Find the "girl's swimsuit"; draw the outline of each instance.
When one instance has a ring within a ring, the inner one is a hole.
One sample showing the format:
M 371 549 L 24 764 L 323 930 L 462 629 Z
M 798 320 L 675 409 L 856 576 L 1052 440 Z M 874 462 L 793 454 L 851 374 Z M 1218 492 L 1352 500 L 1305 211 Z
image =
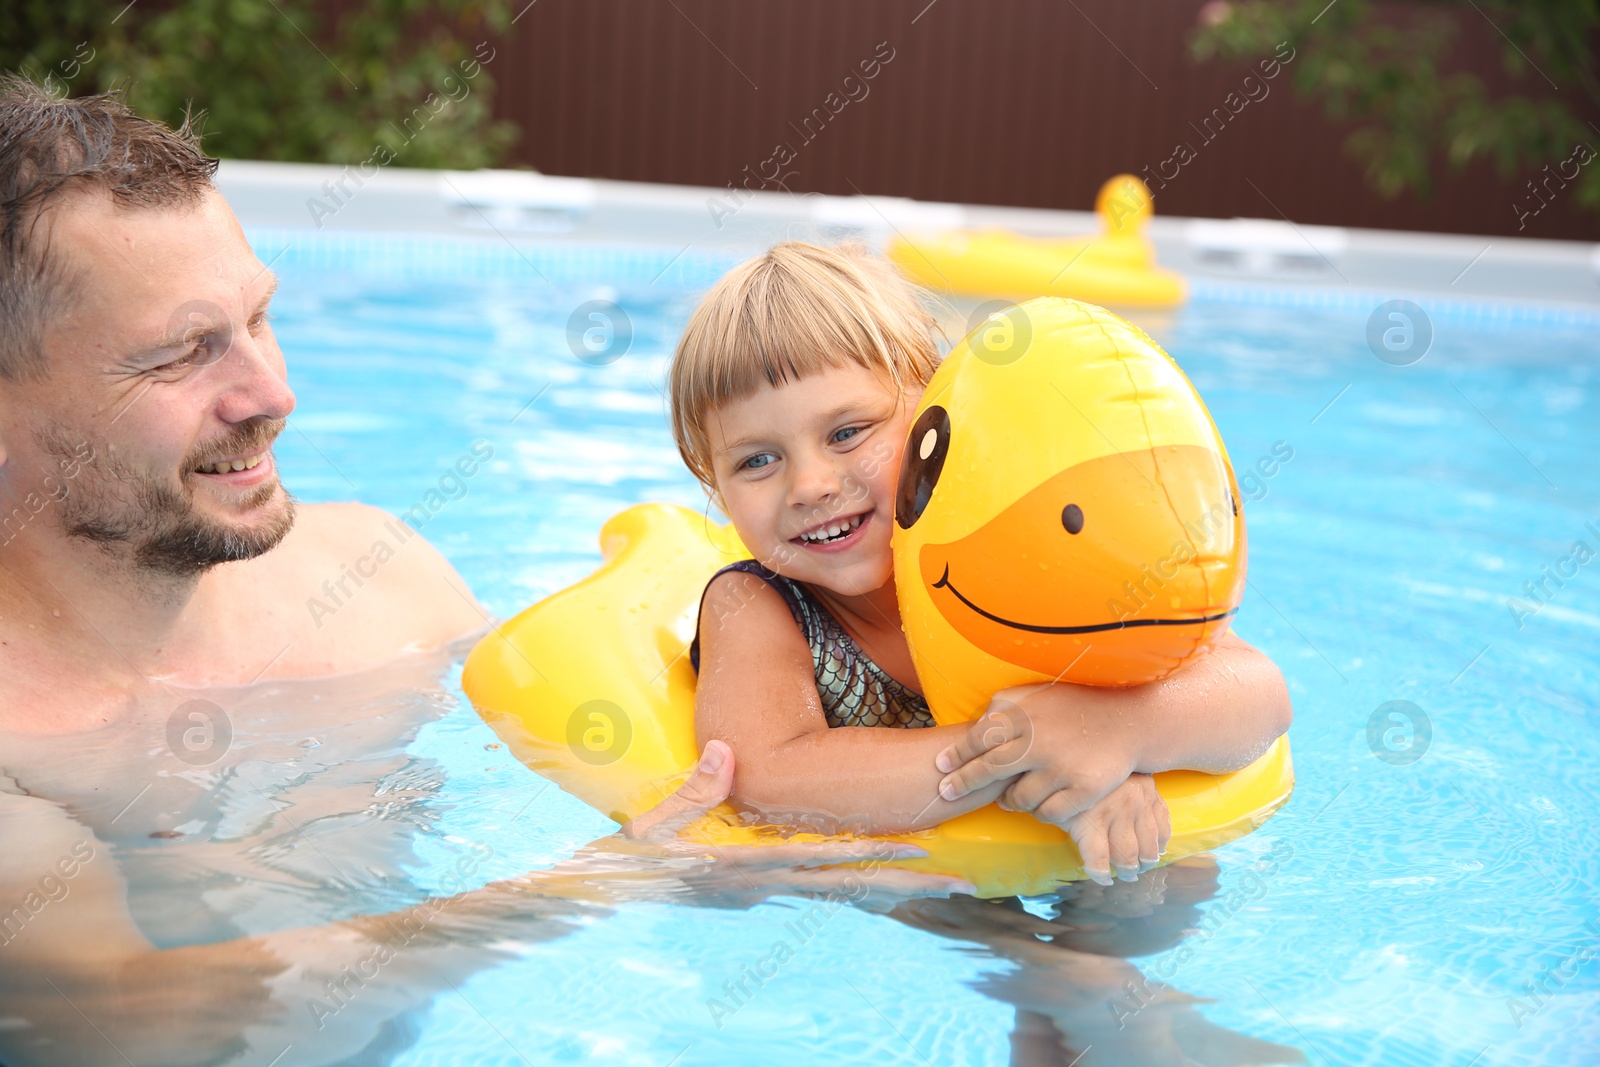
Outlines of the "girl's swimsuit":
M 714 578 L 730 571 L 748 573 L 766 582 L 785 600 L 812 653 L 817 687 L 829 727 L 874 726 L 921 728 L 936 725 L 924 699 L 883 671 L 862 650 L 821 602 L 801 583 L 772 572 L 753 559 L 741 561 L 722 568 Z M 692 665 L 699 670 L 699 642 L 698 631 L 689 651 Z

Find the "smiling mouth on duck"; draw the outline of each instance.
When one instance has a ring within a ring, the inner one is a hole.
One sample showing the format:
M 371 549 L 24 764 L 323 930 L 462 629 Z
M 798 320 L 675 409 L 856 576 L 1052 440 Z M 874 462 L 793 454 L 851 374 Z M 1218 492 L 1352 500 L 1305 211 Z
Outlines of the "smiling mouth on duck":
M 791 540 L 805 544 L 827 544 L 846 538 L 857 529 L 871 512 L 863 512 L 853 516 L 835 519 L 806 531 Z
M 963 595 L 949 580 L 949 565 L 946 563 L 941 579 L 931 587 L 948 589 L 961 603 L 982 617 L 1008 627 L 1034 633 L 1063 635 L 1070 634 L 1081 634 L 1150 626 L 1172 626 L 1202 624 L 1223 620 L 1237 613 L 1238 607 L 1220 613 L 1188 619 L 1135 619 L 1109 623 L 1072 626 L 1047 626 L 1017 622 L 994 614 L 982 608 Z

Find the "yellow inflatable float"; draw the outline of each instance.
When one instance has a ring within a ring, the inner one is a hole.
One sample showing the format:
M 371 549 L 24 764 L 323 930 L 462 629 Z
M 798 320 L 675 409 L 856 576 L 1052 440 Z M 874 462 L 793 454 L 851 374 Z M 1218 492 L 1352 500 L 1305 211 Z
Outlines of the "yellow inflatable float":
M 1237 487 L 1219 433 L 1192 385 L 1173 361 L 1141 330 L 1105 309 L 1071 300 L 1040 298 L 996 313 L 977 327 L 943 362 L 921 399 L 903 458 L 893 541 L 901 617 L 930 709 L 941 723 L 964 721 L 999 688 L 1053 680 L 1105 687 L 1153 682 L 1175 671 L 1226 631 L 1244 591 L 1247 540 Z
M 1046 299 L 992 317 L 947 357 L 922 399 L 902 468 L 894 542 L 903 619 L 931 709 L 942 724 L 970 719 L 1000 687 L 1056 677 L 1092 684 L 1130 684 L 1170 673 L 1225 630 L 1243 586 L 1244 533 L 1231 471 L 1211 420 L 1176 365 L 1137 329 L 1098 307 Z M 682 781 L 698 756 L 694 726 L 695 673 L 687 658 L 702 589 L 719 567 L 749 556 L 732 529 L 676 505 L 648 504 L 627 509 L 601 528 L 602 565 L 589 578 L 536 604 L 486 636 L 468 656 L 462 684 L 471 701 L 524 762 L 620 823 L 654 806 Z M 926 831 L 887 837 L 917 844 L 929 855 L 895 865 L 964 877 L 985 897 L 1037 894 L 1084 876 L 1076 847 L 1057 827 L 990 805 Z M 1287 800 L 1294 780 L 1286 740 L 1281 737 L 1259 761 L 1230 775 L 1175 771 L 1155 776 L 1173 823 L 1167 861 L 1217 846 L 1253 830 Z M 726 804 L 688 832 L 713 847 L 794 838 L 783 829 L 751 825 Z
M 1102 225 L 1099 235 L 1060 239 L 1028 238 L 1003 230 L 958 231 L 927 237 L 895 236 L 888 245 L 888 255 L 906 275 L 928 288 L 948 294 L 1023 300 L 1039 296 L 1061 296 L 1119 307 L 1170 307 L 1182 303 L 1187 293 L 1182 276 L 1156 266 L 1154 248 L 1144 231 L 1153 210 L 1153 199 L 1146 185 L 1135 175 L 1119 175 L 1103 184 L 1094 207 Z

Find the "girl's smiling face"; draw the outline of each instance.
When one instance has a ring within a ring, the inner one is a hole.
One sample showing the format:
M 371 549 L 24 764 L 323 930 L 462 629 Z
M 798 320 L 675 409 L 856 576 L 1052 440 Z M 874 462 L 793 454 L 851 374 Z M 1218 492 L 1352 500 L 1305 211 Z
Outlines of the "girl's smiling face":
M 764 386 L 749 396 L 721 406 L 706 422 L 718 495 L 738 534 L 758 561 L 787 577 L 823 587 L 845 597 L 876 591 L 892 580 L 891 534 L 895 496 L 903 447 L 920 391 L 899 392 L 889 379 L 857 364 L 846 364 L 774 386 Z

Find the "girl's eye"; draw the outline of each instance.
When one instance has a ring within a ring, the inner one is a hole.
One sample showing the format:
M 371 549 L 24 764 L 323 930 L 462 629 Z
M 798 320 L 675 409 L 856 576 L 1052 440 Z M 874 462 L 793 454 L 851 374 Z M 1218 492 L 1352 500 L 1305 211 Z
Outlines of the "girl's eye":
M 759 453 L 749 457 L 741 463 L 741 469 L 755 470 L 770 464 L 774 459 L 771 453 Z
M 837 431 L 833 436 L 834 443 L 840 443 L 847 440 L 860 433 L 863 427 L 847 427 Z

